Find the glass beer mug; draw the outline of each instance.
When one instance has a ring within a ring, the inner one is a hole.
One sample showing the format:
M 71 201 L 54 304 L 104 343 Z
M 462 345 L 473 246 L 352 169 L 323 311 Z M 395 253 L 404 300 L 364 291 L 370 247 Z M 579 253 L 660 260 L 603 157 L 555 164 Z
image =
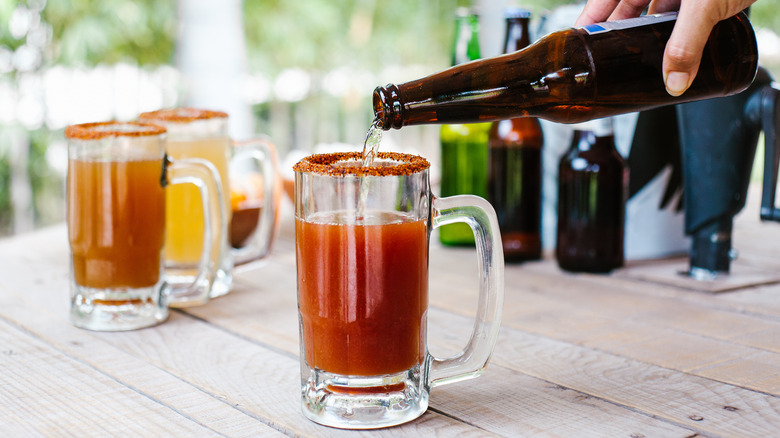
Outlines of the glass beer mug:
M 155 125 L 136 123 L 105 122 L 69 126 L 65 131 L 68 140 L 67 219 L 71 258 L 71 320 L 76 326 L 99 331 L 131 330 L 158 324 L 168 317 L 168 300 L 206 301 L 217 271 L 211 261 L 220 249 L 212 245 L 211 225 L 224 219 L 213 215 L 224 210 L 224 199 L 215 168 L 203 160 L 168 160 L 165 154 L 165 128 Z M 201 239 L 201 250 L 198 254 L 196 272 L 192 282 L 171 288 L 164 267 L 165 220 L 172 210 L 165 205 L 165 192 L 182 183 L 190 183 L 203 201 L 203 216 L 208 229 Z
M 471 194 L 438 199 L 430 193 L 429 164 L 423 157 L 394 153 L 379 153 L 372 166 L 362 167 L 360 152 L 313 155 L 295 164 L 295 213 L 297 280 L 301 345 L 301 402 L 304 415 L 315 422 L 334 427 L 352 429 L 378 428 L 400 424 L 422 415 L 428 407 L 429 388 L 477 376 L 489 360 L 499 329 L 503 295 L 503 253 L 496 217 L 490 203 Z M 431 229 L 454 222 L 464 222 L 471 226 L 477 243 L 480 277 L 479 309 L 472 336 L 464 350 L 452 358 L 440 359 L 430 355 L 426 343 L 426 318 L 428 306 L 428 260 Z
M 223 112 L 189 108 L 177 108 L 144 113 L 139 116 L 140 121 L 162 125 L 168 130 L 167 153 L 174 158 L 201 158 L 209 161 L 218 169 L 223 192 L 227 198 L 231 195 L 231 185 L 232 167 L 240 165 L 255 167 L 261 177 L 261 186 L 256 190 L 262 194 L 262 205 L 255 205 L 249 212 L 237 211 L 227 208 L 223 213 L 227 220 L 214 225 L 213 235 L 220 250 L 216 262 L 218 266 L 217 276 L 210 294 L 210 299 L 226 294 L 232 289 L 234 265 L 259 260 L 269 253 L 277 227 L 277 210 L 281 195 L 281 186 L 275 149 L 270 142 L 259 140 L 243 142 L 235 147 L 228 135 L 228 115 Z M 166 267 L 175 273 L 175 282 L 189 283 L 195 271 L 198 254 L 201 249 L 204 226 L 199 197 L 192 187 L 181 186 L 172 188 L 166 195 L 166 203 L 172 211 L 167 220 L 166 235 Z M 238 248 L 231 248 L 231 224 L 239 227 L 245 244 Z M 203 304 L 198 302 L 175 300 L 171 304 L 176 307 Z

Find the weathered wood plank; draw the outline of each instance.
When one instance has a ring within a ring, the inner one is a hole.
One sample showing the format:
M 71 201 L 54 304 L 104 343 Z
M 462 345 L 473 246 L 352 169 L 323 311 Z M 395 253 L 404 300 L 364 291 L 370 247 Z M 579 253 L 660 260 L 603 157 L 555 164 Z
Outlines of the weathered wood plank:
M 291 354 L 269 350 L 248 339 L 243 339 L 205 322 L 177 314 L 170 321 L 141 336 L 138 332 L 106 333 L 100 336 L 133 355 L 139 357 L 187 382 L 205 392 L 213 394 L 255 416 L 266 419 L 288 434 L 310 436 L 354 436 L 354 433 L 326 428 L 315 424 L 305 419 L 300 412 L 300 370 L 298 358 Z M 370 433 L 373 436 L 484 436 L 486 432 L 453 418 L 429 412 L 419 419 L 402 427 Z
M 610 277 L 566 274 L 547 275 L 520 269 L 507 269 L 506 284 L 527 286 L 507 288 L 504 316 L 505 324 L 516 329 L 602 350 L 621 356 L 774 394 L 780 394 L 780 380 L 774 377 L 780 374 L 780 339 L 769 336 L 749 336 L 753 333 L 780 333 L 780 321 L 699 306 L 693 302 L 628 292 L 632 285 L 609 283 Z M 471 294 L 453 285 L 449 294 L 438 294 L 432 301 L 436 306 L 467 316 L 474 314 Z M 747 369 L 763 369 L 760 373 L 743 373 L 733 366 L 741 361 Z M 439 280 L 432 273 L 432 281 Z
M 61 352 L 28 334 L 16 329 L 4 322 L 0 322 L 0 336 L 2 372 L 0 383 L 0 436 L 141 436 L 150 434 L 158 436 L 221 436 L 218 432 L 177 410 L 144 395 L 84 362 Z
M 4 287 L 0 287 L 0 318 L 18 327 L 24 327 L 26 336 L 35 337 L 36 341 L 51 346 L 52 350 L 79 362 L 94 372 L 124 386 L 134 394 L 145 401 L 153 400 L 177 414 L 219 435 L 230 436 L 280 436 L 278 432 L 257 418 L 247 415 L 224 400 L 194 388 L 175 376 L 131 355 L 114 346 L 111 337 L 101 340 L 98 334 L 73 327 L 68 321 L 43 309 L 16 304 L 9 298 L 12 294 Z M 73 397 L 70 401 L 76 406 L 81 405 L 90 392 L 75 388 L 80 397 Z M 141 334 L 154 329 L 137 331 Z M 132 419 L 123 417 L 123 421 L 132 421 Z M 30 296 L 35 296 L 35 291 L 31 290 Z
M 594 403 L 606 401 L 682 428 L 690 428 L 692 434 L 723 436 L 773 436 L 780 428 L 780 397 L 726 384 L 713 380 L 618 356 L 593 348 L 573 346 L 565 342 L 504 327 L 501 333 L 491 365 L 480 379 L 494 372 L 494 365 L 511 369 L 547 382 L 563 391 L 570 391 L 573 397 Z M 458 333 L 468 326 L 468 318 L 457 318 L 450 314 L 433 311 L 431 315 L 430 330 L 448 333 Z M 462 345 L 461 336 L 442 336 L 432 333 L 452 350 Z M 648 436 L 668 436 L 644 430 L 638 422 L 633 433 Z M 583 415 L 584 411 L 571 410 L 566 413 L 573 416 Z M 522 391 L 524 387 L 518 386 L 513 390 Z M 614 434 L 604 436 L 627 436 Z

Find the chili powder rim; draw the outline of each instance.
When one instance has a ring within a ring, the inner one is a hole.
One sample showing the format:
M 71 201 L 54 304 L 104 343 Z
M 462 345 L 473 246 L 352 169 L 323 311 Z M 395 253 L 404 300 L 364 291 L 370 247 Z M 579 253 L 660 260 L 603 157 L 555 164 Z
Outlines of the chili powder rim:
M 227 119 L 229 115 L 225 112 L 187 107 L 163 109 L 142 113 L 138 116 L 139 120 L 158 121 L 169 123 L 179 123 L 184 124 L 196 121 L 215 119 Z
M 301 160 L 293 166 L 293 171 L 301 173 L 315 173 L 328 176 L 356 176 L 360 177 L 371 176 L 409 176 L 430 168 L 430 163 L 424 158 L 417 155 L 393 152 L 379 152 L 375 158 L 395 161 L 399 163 L 388 166 L 371 165 L 366 167 L 360 166 L 339 166 L 334 164 L 351 160 L 358 161 L 362 160 L 362 152 L 356 151 L 352 152 L 342 152 L 311 155 Z
M 65 131 L 66 138 L 84 140 L 97 140 L 109 137 L 140 137 L 164 135 L 167 131 L 165 127 L 149 123 L 132 122 L 108 121 L 106 122 L 96 122 L 73 125 L 68 126 Z M 115 129 L 101 129 L 101 128 L 117 127 Z

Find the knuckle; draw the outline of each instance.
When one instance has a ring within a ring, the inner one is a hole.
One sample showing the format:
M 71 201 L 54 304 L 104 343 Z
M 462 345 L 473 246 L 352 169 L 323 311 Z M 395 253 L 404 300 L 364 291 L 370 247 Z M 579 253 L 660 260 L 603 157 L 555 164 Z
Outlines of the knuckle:
M 665 58 L 675 66 L 690 66 L 696 64 L 698 61 L 697 53 L 685 46 L 670 43 L 666 45 L 665 54 Z

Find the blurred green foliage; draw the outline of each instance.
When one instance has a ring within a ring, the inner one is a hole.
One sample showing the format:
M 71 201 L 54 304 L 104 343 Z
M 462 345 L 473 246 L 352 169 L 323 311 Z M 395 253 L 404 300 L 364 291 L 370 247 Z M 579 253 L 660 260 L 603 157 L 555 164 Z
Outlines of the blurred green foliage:
M 751 22 L 753 23 L 754 27 L 759 27 L 771 29 L 776 33 L 780 33 L 780 0 L 759 0 L 751 6 L 750 11 Z
M 411 64 L 446 58 L 448 52 L 440 53 L 441 44 L 451 23 L 440 19 L 442 15 L 449 18 L 456 5 L 454 0 L 437 1 L 397 0 L 390 2 L 371 0 L 356 0 L 337 2 L 326 0 L 293 1 L 273 0 L 244 0 L 244 13 L 250 70 L 260 71 L 273 75 L 286 68 L 296 67 L 314 71 L 324 71 L 343 66 L 357 66 L 368 68 L 391 64 Z
M 101 63 L 114 63 L 120 61 L 128 61 L 143 65 L 155 65 L 171 63 L 174 49 L 177 26 L 175 0 L 48 0 L 41 16 L 52 28 L 51 57 L 52 62 L 68 65 L 95 65 Z
M 390 2 L 371 0 L 344 0 L 336 3 L 331 0 L 244 0 L 243 6 L 250 71 L 260 71 L 273 76 L 283 69 L 296 67 L 312 71 L 325 71 L 342 66 L 359 66 L 370 70 L 389 65 L 429 64 L 446 65 L 452 29 L 452 18 L 456 7 L 476 3 L 465 0 L 397 0 Z M 8 24 L 13 11 L 19 6 L 41 11 L 40 17 L 50 28 L 49 42 L 44 58 L 49 63 L 93 66 L 99 64 L 126 61 L 143 65 L 173 64 L 177 26 L 177 0 L 0 0 L 0 23 Z M 780 0 L 759 0 L 752 7 L 752 19 L 756 26 L 780 31 Z M 527 0 L 514 3 L 531 9 L 537 15 L 573 0 Z M 26 42 L 24 38 L 13 38 L 9 26 L 0 24 L 0 45 L 14 50 Z
M 469 6 L 475 2 L 460 0 L 395 0 L 390 2 L 373 0 L 348 0 L 337 2 L 328 0 L 286 1 L 280 0 L 244 0 L 244 13 L 250 70 L 264 72 L 273 75 L 286 68 L 296 67 L 314 71 L 325 71 L 344 66 L 375 70 L 391 65 L 408 65 L 415 64 L 448 66 L 455 10 L 461 6 Z M 562 4 L 572 3 L 572 0 L 529 0 L 520 3 L 538 14 Z
M 250 71 L 263 71 L 272 76 L 284 69 L 296 67 L 314 71 L 325 71 L 341 66 L 359 66 L 370 69 L 388 65 L 431 64 L 447 64 L 453 13 L 457 7 L 475 3 L 467 0 L 396 0 L 391 2 L 372 0 L 344 0 L 337 2 L 330 0 L 244 0 L 243 5 Z M 44 58 L 49 63 L 93 66 L 100 63 L 131 62 L 141 65 L 172 64 L 177 28 L 177 0 L 0 0 L 0 45 L 13 51 L 26 42 L 24 38 L 13 38 L 8 24 L 14 10 L 21 5 L 31 10 L 40 10 L 40 18 L 50 29 L 49 42 Z M 752 20 L 757 27 L 767 27 L 780 33 L 780 0 L 759 0 L 752 7 Z M 533 10 L 536 15 L 574 0 L 528 0 L 515 3 Z

